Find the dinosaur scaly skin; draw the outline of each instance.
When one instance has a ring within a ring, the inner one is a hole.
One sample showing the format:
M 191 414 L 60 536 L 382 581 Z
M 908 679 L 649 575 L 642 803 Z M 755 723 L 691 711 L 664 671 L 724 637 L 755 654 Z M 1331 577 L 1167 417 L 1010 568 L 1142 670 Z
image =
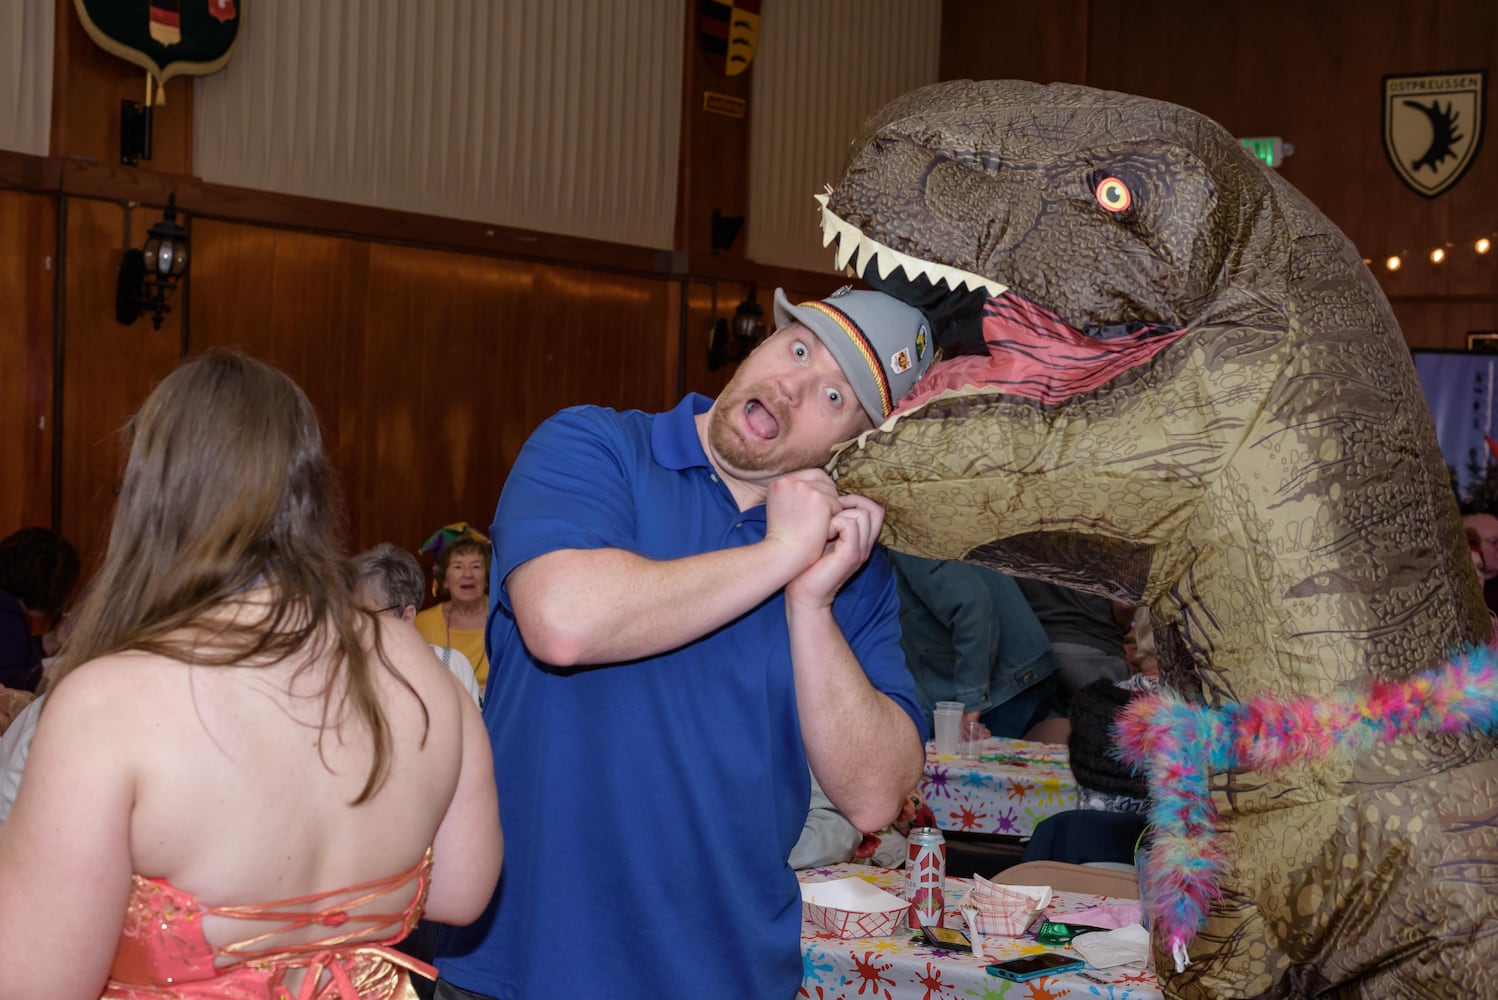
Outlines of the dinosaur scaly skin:
M 1406 678 L 1491 633 L 1427 407 L 1394 316 L 1353 246 L 1319 211 L 1209 119 L 1175 105 L 1072 86 L 966 81 L 928 87 L 894 101 L 865 124 L 840 183 L 824 197 L 823 234 L 869 283 L 929 310 L 945 350 L 985 340 L 988 354 L 939 362 L 920 401 L 833 458 L 839 487 L 885 505 L 885 543 L 926 557 L 966 559 L 1150 605 L 1164 681 L 1210 706 L 1258 695 L 1329 695 L 1374 678 Z M 1232 866 L 1184 973 L 1156 954 L 1169 996 L 1482 996 L 1498 965 L 1498 757 L 1486 735 L 1398 738 L 1354 759 L 1215 775 L 1212 788 Z

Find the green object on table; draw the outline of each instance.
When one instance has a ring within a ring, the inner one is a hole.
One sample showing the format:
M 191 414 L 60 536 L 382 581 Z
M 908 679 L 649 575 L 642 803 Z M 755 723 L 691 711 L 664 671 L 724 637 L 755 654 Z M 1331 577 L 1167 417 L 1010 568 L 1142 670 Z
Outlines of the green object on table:
M 1048 920 L 1043 920 L 1035 938 L 1039 943 L 1054 946 L 1069 946 L 1076 937 L 1086 933 L 1103 931 L 1107 928 L 1075 924 L 1069 924 Z
M 1025 755 L 1023 754 L 998 753 L 994 754 L 980 754 L 979 761 L 1024 765 L 1039 764 L 1050 764 L 1059 765 L 1066 762 L 1051 759 Z
M 1036 939 L 1039 943 L 1051 946 L 1068 946 L 1077 932 L 1069 925 L 1044 919 L 1036 935 Z

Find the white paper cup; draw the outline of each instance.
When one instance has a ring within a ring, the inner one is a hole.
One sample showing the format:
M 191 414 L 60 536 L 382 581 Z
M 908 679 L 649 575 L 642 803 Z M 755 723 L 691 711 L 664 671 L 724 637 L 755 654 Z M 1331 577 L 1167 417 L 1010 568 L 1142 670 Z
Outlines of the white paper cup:
M 935 751 L 938 756 L 951 756 L 956 754 L 959 744 L 962 712 L 939 708 L 933 712 Z

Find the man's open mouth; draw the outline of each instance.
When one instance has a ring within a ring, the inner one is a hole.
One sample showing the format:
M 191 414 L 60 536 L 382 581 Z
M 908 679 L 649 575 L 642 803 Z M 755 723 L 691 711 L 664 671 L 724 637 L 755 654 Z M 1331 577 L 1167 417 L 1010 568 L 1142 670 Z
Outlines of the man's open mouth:
M 755 436 L 764 440 L 772 440 L 779 436 L 780 430 L 780 420 L 762 400 L 755 398 L 749 400 L 744 407 L 745 422 L 750 432 Z

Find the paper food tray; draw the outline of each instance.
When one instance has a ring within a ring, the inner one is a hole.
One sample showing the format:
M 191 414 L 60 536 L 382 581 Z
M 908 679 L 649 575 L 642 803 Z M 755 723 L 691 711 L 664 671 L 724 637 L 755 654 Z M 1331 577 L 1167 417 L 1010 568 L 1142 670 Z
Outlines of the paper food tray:
M 963 907 L 961 911 L 972 936 L 989 937 L 1021 937 L 1040 913 L 1040 909 L 1027 909 L 1000 913 L 982 912 L 972 907 Z
M 805 915 L 820 929 L 843 938 L 879 937 L 895 933 L 907 921 L 909 905 L 905 900 L 880 889 L 858 876 L 815 883 L 804 883 L 800 886 Z
M 1051 901 L 1052 889 L 1048 886 L 1011 885 L 995 883 L 977 875 L 974 887 L 961 910 L 971 933 L 983 937 L 993 936 L 1020 937 Z

